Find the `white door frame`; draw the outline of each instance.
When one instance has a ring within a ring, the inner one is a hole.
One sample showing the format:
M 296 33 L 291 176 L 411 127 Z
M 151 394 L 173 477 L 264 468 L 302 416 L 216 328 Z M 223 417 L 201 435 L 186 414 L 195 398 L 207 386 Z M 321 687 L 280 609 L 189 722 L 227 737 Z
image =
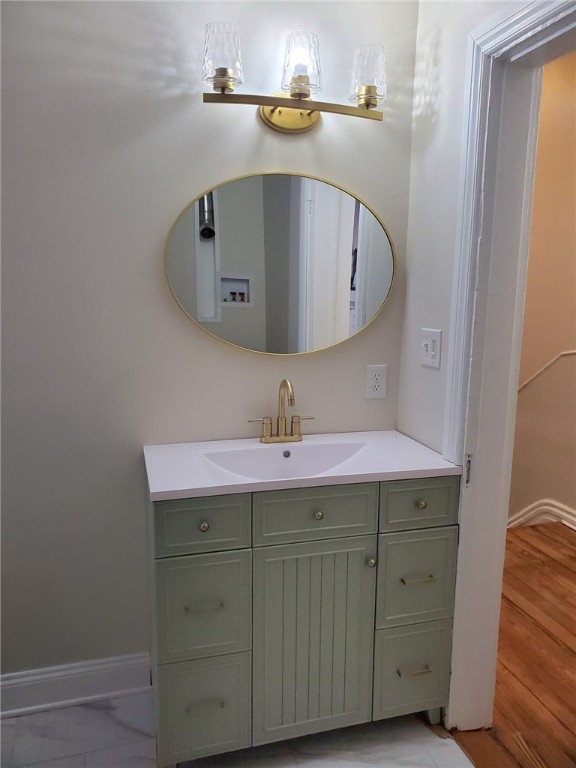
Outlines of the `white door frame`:
M 535 2 L 506 18 L 493 21 L 471 35 L 468 54 L 468 84 L 470 96 L 465 141 L 460 230 L 451 329 L 452 346 L 443 452 L 448 460 L 464 464 L 467 455 L 473 455 L 470 482 L 462 485 L 459 562 L 454 623 L 451 689 L 446 725 L 464 730 L 490 726 L 492 719 L 498 631 L 521 340 L 541 74 L 543 64 L 573 49 L 576 14 L 574 2 L 553 2 Z

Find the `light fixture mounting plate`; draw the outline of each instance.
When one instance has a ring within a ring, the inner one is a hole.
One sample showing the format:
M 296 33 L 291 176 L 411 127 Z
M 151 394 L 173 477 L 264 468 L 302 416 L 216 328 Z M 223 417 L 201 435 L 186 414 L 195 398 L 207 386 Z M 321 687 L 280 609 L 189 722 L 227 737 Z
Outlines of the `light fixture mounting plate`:
M 310 130 L 320 121 L 321 117 L 320 112 L 302 105 L 303 99 L 295 99 L 283 92 L 273 94 L 274 97 L 281 98 L 286 101 L 286 107 L 282 106 L 259 106 L 258 113 L 263 122 L 269 127 L 277 131 L 285 133 L 302 133 Z M 310 102 L 310 108 L 314 106 L 314 102 Z

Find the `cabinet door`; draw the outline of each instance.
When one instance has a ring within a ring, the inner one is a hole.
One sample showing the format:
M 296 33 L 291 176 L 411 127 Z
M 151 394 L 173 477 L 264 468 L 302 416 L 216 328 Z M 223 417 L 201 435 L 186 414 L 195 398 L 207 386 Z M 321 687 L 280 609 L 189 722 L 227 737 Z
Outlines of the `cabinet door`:
M 270 547 L 254 551 L 253 744 L 261 744 L 371 720 L 375 583 L 376 570 L 373 566 L 376 550 L 376 535 Z

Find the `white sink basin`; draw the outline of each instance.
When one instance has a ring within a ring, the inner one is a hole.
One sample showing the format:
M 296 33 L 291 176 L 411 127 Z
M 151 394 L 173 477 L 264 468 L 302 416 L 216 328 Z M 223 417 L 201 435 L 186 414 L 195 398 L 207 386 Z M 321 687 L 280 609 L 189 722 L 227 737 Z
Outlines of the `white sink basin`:
M 334 469 L 359 452 L 367 444 L 364 442 L 353 442 L 349 443 L 319 444 L 287 443 L 220 451 L 206 452 L 204 458 L 223 469 L 246 478 L 257 480 L 270 480 L 300 477 L 312 477 Z
M 383 431 L 306 435 L 302 442 L 263 445 L 255 438 L 212 441 L 150 446 L 144 448 L 151 500 L 156 501 L 291 488 L 440 476 L 460 474 L 461 468 L 449 463 L 432 450 L 397 432 Z

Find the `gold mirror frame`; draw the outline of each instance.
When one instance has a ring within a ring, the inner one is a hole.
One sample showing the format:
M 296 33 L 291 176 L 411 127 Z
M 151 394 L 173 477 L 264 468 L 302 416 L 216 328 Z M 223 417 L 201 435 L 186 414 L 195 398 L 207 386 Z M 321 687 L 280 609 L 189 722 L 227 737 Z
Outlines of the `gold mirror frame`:
M 393 241 L 387 228 L 380 217 L 363 199 L 358 197 L 345 187 L 317 176 L 286 171 L 262 171 L 230 178 L 203 192 L 182 209 L 171 226 L 167 236 L 164 251 L 164 261 L 166 278 L 173 297 L 184 314 L 200 329 L 214 339 L 232 348 L 257 354 L 284 357 L 313 354 L 335 348 L 349 341 L 365 331 L 380 315 L 390 297 L 397 276 L 397 256 Z M 378 309 L 364 325 L 353 333 L 330 345 L 309 350 L 292 352 L 273 352 L 246 347 L 226 339 L 207 328 L 190 314 L 180 299 L 177 291 L 170 278 L 169 261 L 169 245 L 175 229 L 184 215 L 209 193 L 216 191 L 234 182 L 264 176 L 288 176 L 307 179 L 325 184 L 342 192 L 361 204 L 374 218 L 379 224 L 388 240 L 392 262 L 392 273 L 388 290 Z

